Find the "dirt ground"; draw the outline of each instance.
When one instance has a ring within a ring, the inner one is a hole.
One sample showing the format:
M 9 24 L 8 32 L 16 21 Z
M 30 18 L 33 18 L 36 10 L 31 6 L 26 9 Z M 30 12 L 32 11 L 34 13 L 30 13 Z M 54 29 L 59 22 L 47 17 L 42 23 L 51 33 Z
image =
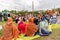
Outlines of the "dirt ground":
M 56 28 L 58 29 L 54 29 L 51 35 L 47 36 L 42 36 L 39 38 L 33 40 L 60 40 L 60 28 Z

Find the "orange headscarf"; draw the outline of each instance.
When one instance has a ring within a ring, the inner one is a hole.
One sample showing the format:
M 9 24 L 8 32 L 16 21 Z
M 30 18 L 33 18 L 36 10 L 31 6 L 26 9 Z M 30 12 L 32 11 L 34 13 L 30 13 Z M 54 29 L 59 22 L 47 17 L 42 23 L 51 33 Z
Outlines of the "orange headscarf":
M 9 18 L 6 23 L 8 25 L 14 22 L 11 21 L 13 21 L 12 18 Z
M 2 39 L 0 40 L 12 40 L 12 39 L 16 40 L 16 38 L 17 38 L 19 33 L 15 25 L 13 24 L 12 19 L 13 18 L 9 18 L 3 28 L 3 32 Z
M 49 15 L 49 16 L 53 14 L 53 13 L 50 9 L 47 14 Z

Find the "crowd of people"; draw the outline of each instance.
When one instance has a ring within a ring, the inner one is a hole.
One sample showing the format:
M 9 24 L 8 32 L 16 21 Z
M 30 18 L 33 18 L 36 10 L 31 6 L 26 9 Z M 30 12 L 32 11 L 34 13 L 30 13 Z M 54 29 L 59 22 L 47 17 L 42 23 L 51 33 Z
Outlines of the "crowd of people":
M 52 30 L 50 26 L 48 25 L 55 24 L 59 24 L 60 20 L 60 15 L 58 11 L 54 10 L 55 11 L 50 11 L 46 14 L 44 15 L 41 13 L 37 14 L 37 16 L 32 15 L 34 14 L 25 15 L 24 17 L 22 16 L 21 15 L 18 19 L 16 18 L 17 19 L 16 22 L 18 25 L 18 27 L 15 27 L 17 26 L 13 23 L 13 19 L 9 16 L 8 20 L 7 21 L 3 27 L 3 34 L 1 38 L 1 40 L 13 40 L 11 39 L 16 40 L 20 34 L 23 34 L 25 36 L 34 36 L 38 34 L 38 35 L 43 36 L 47 36 L 51 34 L 52 32 Z

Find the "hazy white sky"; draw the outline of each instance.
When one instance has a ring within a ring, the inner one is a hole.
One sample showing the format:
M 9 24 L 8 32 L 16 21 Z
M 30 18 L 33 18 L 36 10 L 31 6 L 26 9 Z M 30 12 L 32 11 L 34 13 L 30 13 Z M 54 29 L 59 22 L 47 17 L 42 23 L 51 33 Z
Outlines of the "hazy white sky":
M 44 9 L 42 10 L 47 9 L 51 9 L 55 7 L 56 9 L 56 7 L 60 7 L 60 0 L 0 0 L 0 10 L 5 10 L 3 9 L 12 10 L 14 9 L 19 10 L 30 10 L 28 11 L 32 10 L 32 1 L 34 1 L 34 10 L 37 10 Z

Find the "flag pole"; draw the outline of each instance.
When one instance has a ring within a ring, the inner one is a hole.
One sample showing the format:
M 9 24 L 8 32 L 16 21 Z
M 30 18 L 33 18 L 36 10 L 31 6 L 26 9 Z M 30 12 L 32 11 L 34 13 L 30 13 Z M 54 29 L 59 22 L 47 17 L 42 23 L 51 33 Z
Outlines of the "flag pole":
M 32 14 L 34 14 L 34 1 L 32 1 Z

